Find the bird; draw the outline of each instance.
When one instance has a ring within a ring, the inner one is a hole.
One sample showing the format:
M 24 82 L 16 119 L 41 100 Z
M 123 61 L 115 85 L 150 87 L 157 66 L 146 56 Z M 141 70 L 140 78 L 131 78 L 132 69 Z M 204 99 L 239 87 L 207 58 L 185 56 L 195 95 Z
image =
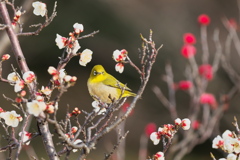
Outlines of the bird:
M 125 85 L 119 81 L 114 77 L 105 71 L 104 67 L 101 65 L 95 65 L 92 69 L 90 75 L 90 76 L 87 82 L 88 90 L 90 94 L 93 98 L 95 100 L 99 100 L 102 102 L 109 104 L 114 102 L 114 100 L 117 100 L 124 97 L 128 97 L 132 96 L 134 97 L 137 95 L 136 94 L 132 92 L 130 88 L 129 88 Z

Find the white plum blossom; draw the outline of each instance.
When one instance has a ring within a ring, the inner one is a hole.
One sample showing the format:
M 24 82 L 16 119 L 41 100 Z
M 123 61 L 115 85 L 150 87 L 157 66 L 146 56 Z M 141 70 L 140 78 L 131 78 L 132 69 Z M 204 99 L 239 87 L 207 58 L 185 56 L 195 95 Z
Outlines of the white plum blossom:
M 79 45 L 79 42 L 77 40 L 75 40 L 73 45 L 72 52 L 73 54 L 76 54 L 78 50 L 82 47 Z M 69 50 L 70 51 L 70 50 Z M 70 52 L 69 53 L 70 53 Z
M 113 53 L 113 59 L 117 62 L 119 62 L 119 59 L 123 60 L 122 59 L 122 55 L 120 50 L 115 50 Z
M 98 114 L 98 115 L 105 114 L 106 110 L 106 108 L 103 108 L 99 107 L 99 102 L 98 101 L 94 101 L 93 100 L 92 105 L 94 109 L 94 112 Z
M 70 82 L 72 78 L 73 77 L 69 75 L 65 75 L 67 76 L 64 76 L 64 81 L 66 82 Z
M 78 145 L 83 142 L 81 141 L 83 140 L 78 139 L 76 139 L 73 144 Z M 78 149 L 74 149 L 71 151 L 76 152 L 78 151 Z
M 7 80 L 14 82 L 21 80 L 19 79 L 19 75 L 15 72 L 10 73 L 7 77 Z
M 150 136 L 150 138 L 153 142 L 154 145 L 157 145 L 160 141 L 161 137 L 160 132 L 162 132 L 163 129 L 160 127 L 158 128 L 158 132 L 152 132 Z
M 237 156 L 234 154 L 230 153 L 229 155 L 228 153 L 227 160 L 237 160 Z
M 41 114 L 42 114 L 45 109 L 46 109 L 46 105 L 45 102 L 40 102 L 36 100 L 31 101 L 33 102 L 27 102 L 27 105 L 28 113 L 34 115 L 36 117 L 37 117 Z
M 217 149 L 223 147 L 224 143 L 224 142 L 221 136 L 218 135 L 218 136 L 214 138 L 212 144 L 212 148 L 213 148 Z
M 122 51 L 118 50 L 115 50 L 113 53 L 113 58 L 116 62 L 120 62 L 125 60 L 126 59 L 126 55 L 127 51 L 125 50 L 120 50 Z
M 38 1 L 34 2 L 33 1 L 32 5 L 34 8 L 33 13 L 37 16 L 41 15 L 42 17 L 45 16 L 47 9 L 46 8 L 46 4 Z
M 224 152 L 229 153 L 226 159 L 227 160 L 236 160 L 237 158 L 237 156 L 240 152 L 240 139 L 232 132 L 228 130 L 226 130 L 222 135 L 222 137 L 219 135 L 213 139 L 212 146 L 212 148 L 219 149 L 219 148 L 223 150 Z M 237 159 L 240 160 L 240 158 Z M 224 159 L 223 157 L 222 159 Z
M 186 118 L 182 120 L 182 129 L 185 130 L 189 130 L 189 129 L 191 125 L 191 121 L 187 118 Z
M 228 139 L 224 139 L 224 145 L 225 149 L 229 152 L 227 153 L 234 153 L 232 152 L 239 153 L 240 151 L 240 142 L 238 138 L 233 138 L 229 137 Z
M 44 97 L 40 95 L 37 95 L 36 98 L 37 101 L 42 102 L 44 101 Z
M 50 75 L 54 75 L 58 74 L 58 72 L 56 68 L 51 66 L 48 68 L 48 72 Z
M 71 129 L 72 134 L 73 133 L 76 133 L 78 129 L 78 127 L 77 126 L 73 126 Z
M 23 80 L 20 80 L 16 81 L 16 82 L 14 86 L 14 91 L 17 92 L 21 91 L 24 87 L 24 81 Z
M 82 31 L 83 33 L 84 28 L 82 24 L 77 23 L 76 22 L 73 26 L 74 29 L 77 34 L 81 33 Z
M 19 10 L 18 9 L 15 15 L 16 16 L 20 17 L 22 14 L 23 13 Z
M 123 63 L 117 63 L 115 66 L 115 70 L 120 73 L 122 73 L 124 71 L 124 67 Z
M 23 78 L 26 83 L 30 83 L 34 81 L 36 78 L 35 74 L 33 73 L 35 72 L 29 71 L 28 71 L 23 74 Z
M 89 49 L 86 49 L 81 53 L 79 63 L 81 66 L 87 66 L 85 65 L 91 61 L 93 52 Z
M 165 160 L 164 153 L 162 152 L 157 152 L 154 156 L 154 160 Z
M 64 81 L 67 82 L 76 82 L 77 78 L 78 77 L 74 76 L 67 75 L 64 77 Z
M 52 93 L 52 90 L 50 89 L 46 86 L 47 87 L 42 86 L 41 91 L 43 94 L 48 96 L 49 95 Z
M 55 38 L 56 45 L 60 48 L 58 49 L 62 49 L 65 48 L 67 39 L 66 37 L 62 37 L 61 35 L 57 34 L 56 35 L 56 40 Z
M 158 132 L 153 132 L 152 134 L 151 132 L 150 138 L 153 142 L 154 145 L 156 145 L 160 142 L 160 138 Z
M 175 125 L 179 125 L 183 122 L 182 121 L 180 118 L 176 118 L 178 119 L 175 119 L 174 123 L 175 121 Z
M 78 127 L 77 126 L 73 126 L 71 129 L 72 134 L 73 133 L 76 133 L 78 129 Z
M 57 110 L 58 110 L 58 103 L 56 102 L 54 106 L 54 103 L 48 103 L 46 106 L 45 112 L 52 114 L 53 113 Z
M 14 85 L 14 91 L 17 92 L 21 91 L 24 87 L 24 81 L 19 78 L 20 76 L 15 72 L 10 73 L 7 77 L 7 80 L 9 80 L 11 85 Z
M 23 120 L 22 119 L 20 115 L 21 114 L 17 114 L 16 111 L 8 111 L 6 112 L 1 112 L 0 114 L 0 118 L 4 119 L 5 120 L 5 124 L 12 127 L 17 127 L 19 123 L 19 121 Z
M 222 133 L 222 137 L 224 140 L 229 138 L 229 137 L 233 138 L 233 133 L 229 130 L 225 130 L 223 134 Z
M 232 143 L 234 152 L 238 154 L 240 153 L 240 139 L 236 138 L 234 138 L 233 140 L 232 138 Z
M 56 44 L 60 50 L 61 49 L 62 49 L 66 47 L 67 49 L 67 53 L 71 54 L 70 53 L 76 54 L 77 52 L 81 47 L 78 41 L 79 40 L 76 40 L 73 38 L 68 39 L 65 37 L 60 36 L 62 35 L 56 34 L 56 38 L 55 40 Z
M 64 78 L 66 75 L 65 69 L 61 69 L 59 72 L 59 79 L 60 83 L 62 83 Z
M 32 134 L 28 132 L 25 131 L 23 133 L 24 133 L 22 141 L 23 141 L 23 143 L 25 143 L 25 145 L 29 145 L 30 144 L 30 141 L 28 141 L 30 139 Z M 22 132 L 19 133 L 20 138 L 22 136 Z M 26 141 L 27 143 L 25 143 Z M 27 141 L 28 141 L 28 142 Z
M 56 108 L 52 105 L 54 104 L 48 104 L 45 111 L 46 112 L 51 114 L 54 113 L 55 109 Z

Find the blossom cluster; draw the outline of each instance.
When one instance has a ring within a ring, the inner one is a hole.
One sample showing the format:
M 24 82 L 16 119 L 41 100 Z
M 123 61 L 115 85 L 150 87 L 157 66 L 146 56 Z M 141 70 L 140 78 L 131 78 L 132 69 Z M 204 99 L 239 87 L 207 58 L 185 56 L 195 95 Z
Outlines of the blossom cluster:
M 122 73 L 124 70 L 124 63 L 127 57 L 127 53 L 129 53 L 124 49 L 120 50 L 122 51 L 118 50 L 115 50 L 113 53 L 113 58 L 117 63 L 115 66 L 115 70 L 120 73 Z
M 29 145 L 30 144 L 30 140 L 32 137 L 32 133 L 25 131 L 23 132 L 19 132 L 19 136 L 22 137 L 23 137 L 22 140 L 25 145 Z
M 192 61 L 191 59 L 194 59 L 194 55 L 196 54 L 196 49 L 194 45 L 197 43 L 196 38 L 194 34 L 190 33 L 185 33 L 183 36 L 183 40 L 184 44 L 181 50 L 181 52 L 182 56 Z M 212 80 L 213 78 L 213 69 L 212 65 L 208 64 L 203 64 L 198 66 L 198 75 L 204 79 L 205 79 L 208 81 Z M 199 97 L 199 103 L 203 105 L 207 104 L 208 105 L 214 109 L 217 107 L 217 102 L 214 95 L 210 93 L 202 93 Z M 174 85 L 175 89 L 186 90 L 184 91 L 191 90 L 194 86 L 195 85 L 192 81 L 188 80 L 183 80 L 181 81 L 180 81 Z M 210 20 L 209 16 L 205 14 L 201 14 L 198 18 L 198 21 L 201 26 L 201 27 L 205 27 L 209 25 L 211 20 Z
M 183 56 L 183 57 L 187 58 L 191 58 L 196 54 L 196 50 L 197 51 L 195 46 L 193 45 L 196 44 L 196 39 L 194 34 L 190 33 L 185 33 L 183 36 L 184 45 L 182 46 L 181 53 Z M 203 26 L 207 26 L 210 22 L 210 18 L 205 14 L 203 14 L 198 17 L 198 22 Z
M 33 14 L 37 16 L 41 16 L 43 17 L 45 16 L 47 12 L 47 8 L 46 4 L 38 1 L 35 2 L 32 3 L 32 5 L 33 9 L 34 7 Z M 22 13 L 20 9 L 18 9 L 15 13 L 15 14 L 12 21 L 12 25 L 13 29 L 15 29 L 18 23 L 19 24 L 20 22 L 20 17 L 22 16 L 23 12 Z
M 73 111 L 67 115 L 70 117 L 75 116 L 79 116 L 77 115 L 81 114 L 81 112 L 78 107 L 75 107 Z
M 239 154 L 240 152 L 240 140 L 238 136 L 233 132 L 229 131 L 231 130 L 225 130 L 221 137 L 220 135 L 219 135 L 213 139 L 212 146 L 212 148 L 216 149 L 220 149 L 227 153 L 228 153 L 227 158 L 222 158 L 218 160 L 240 160 Z
M 57 104 L 50 103 L 46 104 L 44 101 L 44 96 L 51 94 L 51 90 L 46 87 L 42 87 L 42 89 L 38 92 L 35 93 L 35 100 L 30 101 L 26 103 L 28 113 L 33 115 L 37 117 L 42 114 L 45 110 L 49 113 L 53 113 L 54 109 L 55 107 L 56 109 Z M 24 96 L 26 95 L 26 91 L 22 89 L 24 89 L 25 85 L 28 85 L 34 82 L 35 82 L 36 78 L 35 73 L 31 71 L 28 71 L 23 74 L 22 79 L 20 76 L 17 72 L 13 72 L 8 75 L 7 78 L 11 85 L 14 85 L 14 91 L 18 93 L 18 96 L 15 101 L 18 103 L 20 103 L 24 101 Z M 6 115 L 9 117 L 12 115 Z
M 70 132 L 65 134 L 65 137 L 69 140 L 73 140 L 75 138 L 74 133 L 76 133 L 78 131 L 78 127 L 74 126 L 73 126 L 70 131 Z M 76 145 L 78 145 L 82 143 L 82 140 L 81 139 L 78 139 L 74 140 L 73 144 Z M 73 152 L 77 152 L 79 150 L 77 149 L 72 149 Z
M 34 115 L 36 117 L 43 115 L 43 112 L 49 113 L 53 113 L 54 111 L 58 109 L 58 104 L 52 101 L 48 102 L 47 101 L 52 93 L 52 89 L 46 86 L 46 87 L 42 86 L 42 87 L 39 91 L 35 92 L 35 97 L 33 100 L 26 102 L 25 98 L 23 97 L 26 95 L 26 91 L 24 89 L 25 85 L 30 85 L 30 84 L 35 82 L 36 81 L 36 77 L 34 72 L 32 71 L 28 71 L 24 73 L 22 77 L 15 71 L 7 75 L 7 79 L 11 85 L 14 85 L 14 90 L 17 94 L 18 97 L 15 99 L 16 103 L 20 103 L 25 102 L 27 107 L 27 113 L 30 114 Z M 65 73 L 63 68 L 62 70 L 58 71 L 53 67 L 49 67 L 48 71 L 53 77 L 54 84 L 57 86 L 64 84 L 65 82 L 69 84 L 75 83 L 74 82 L 78 79 L 74 76 L 70 76 Z M 8 112 L 2 111 L 1 116 L 1 118 L 5 120 L 5 123 L 9 126 L 16 127 L 18 124 L 20 115 L 16 114 L 16 112 L 14 111 Z M 2 60 L 6 60 L 10 57 L 5 55 L 2 58 Z
M 178 128 L 181 127 L 183 128 L 181 129 L 188 130 L 190 127 L 191 121 L 187 118 L 180 120 L 182 119 L 178 118 L 175 121 L 175 125 L 170 124 L 166 124 L 162 127 L 159 127 L 157 132 L 152 132 L 150 136 L 150 138 L 153 142 L 154 145 L 157 145 L 160 141 L 162 136 L 166 137 L 167 138 L 173 138 L 173 137 L 177 131 Z
M 71 83 L 72 83 L 76 82 L 77 78 L 76 76 L 71 76 L 66 74 L 65 69 L 61 69 L 58 71 L 55 67 L 51 66 L 48 68 L 48 72 L 51 76 L 52 74 L 52 79 L 54 83 L 54 85 L 59 86 L 64 84 L 64 82 Z
M 19 92 L 24 88 L 25 84 L 29 84 L 35 81 L 36 80 L 36 76 L 35 76 L 34 72 L 30 71 L 28 71 L 24 73 L 21 79 L 20 75 L 16 72 L 13 72 L 8 75 L 7 78 L 7 79 L 10 83 L 10 84 L 14 86 L 14 90 L 15 92 Z
M 150 135 L 150 139 L 152 140 L 154 145 L 160 144 L 159 143 L 162 137 L 169 139 L 172 139 L 177 132 L 180 126 L 183 130 L 188 130 L 190 128 L 191 122 L 188 118 L 183 119 L 177 118 L 175 121 L 175 125 L 170 124 L 166 124 L 162 126 L 164 127 L 159 127 L 157 132 L 153 132 L 153 128 L 154 130 L 156 128 L 155 124 L 151 123 L 147 125 L 145 129 L 146 135 Z M 154 160 L 163 160 L 165 159 L 164 154 L 163 152 L 157 152 L 153 157 Z
M 101 106 L 101 105 L 99 101 L 94 101 L 93 100 L 92 105 L 94 109 L 93 111 L 99 115 L 105 114 L 106 112 L 106 108 Z M 105 105 L 107 105 L 106 103 Z
M 194 35 L 191 33 L 185 33 L 183 36 L 184 45 L 182 47 L 181 52 L 183 56 L 183 57 L 188 58 L 192 58 L 196 53 L 196 49 L 194 45 L 196 43 L 196 39 Z
M 19 134 L 20 138 L 22 135 L 23 139 L 22 137 L 23 142 L 25 145 L 29 145 L 30 143 L 30 141 L 33 135 L 32 133 L 25 131 L 24 132 L 20 132 Z M 70 140 L 73 140 L 75 136 L 74 137 L 74 132 L 75 134 L 78 130 L 78 128 L 79 127 L 73 126 L 70 131 L 70 132 L 65 134 L 65 137 Z M 76 139 L 73 144 L 77 145 L 83 142 L 81 141 L 83 140 L 78 139 Z M 76 152 L 78 151 L 78 149 L 74 149 L 71 151 Z
M 55 42 L 59 49 L 63 49 L 64 48 L 68 54 L 71 54 L 75 56 L 77 55 L 81 55 L 80 56 L 79 64 L 82 66 L 86 66 L 86 64 L 90 62 L 92 58 L 92 53 L 93 53 L 90 49 L 86 49 L 81 53 L 77 53 L 78 51 L 81 47 L 77 39 L 78 39 L 79 35 L 84 31 L 84 28 L 82 24 L 76 23 L 73 25 L 74 31 L 69 33 L 69 37 L 67 38 L 62 36 L 58 34 L 56 36 Z
M 197 51 L 195 46 L 193 45 L 196 44 L 196 38 L 194 34 L 190 33 L 185 33 L 183 36 L 183 40 L 184 44 L 181 49 L 181 52 L 182 56 L 188 59 L 190 59 L 194 57 Z M 203 77 L 207 80 L 212 80 L 213 78 L 213 70 L 211 65 L 209 64 L 203 64 L 198 67 L 198 71 L 199 75 Z M 203 14 L 198 17 L 198 21 L 201 25 L 201 26 L 205 27 L 210 24 L 210 19 L 207 15 Z
M 36 86 L 36 74 L 32 71 L 26 71 L 22 76 L 15 70 L 7 76 L 7 80 L 10 84 L 14 86 L 14 90 L 17 94 L 15 101 L 18 105 L 26 104 L 26 111 L 22 112 L 25 114 L 30 114 L 36 117 L 43 116 L 44 118 L 44 113 L 52 113 L 58 109 L 58 103 L 54 101 L 49 101 L 52 93 L 55 88 L 67 87 L 72 86 L 76 82 L 77 78 L 76 76 L 71 76 L 66 74 L 65 69 L 57 69 L 51 66 L 48 68 L 48 72 L 52 77 L 51 81 L 52 85 L 47 86 L 43 86 L 38 90 L 31 93 L 33 97 L 30 101 L 25 98 L 27 92 L 24 90 L 26 85 L 30 88 L 30 86 Z M 60 50 L 64 48 L 68 54 L 70 58 L 77 55 L 80 55 L 80 59 L 79 61 L 80 65 L 84 66 L 91 61 L 92 57 L 92 51 L 88 49 L 83 50 L 82 53 L 77 53 L 80 48 L 81 48 L 79 44 L 78 39 L 80 35 L 84 29 L 82 24 L 76 23 L 73 25 L 74 31 L 69 33 L 69 38 L 62 37 L 58 33 L 55 41 Z M 19 123 L 22 119 L 21 116 L 14 111 L 6 111 L 2 110 L 1 113 L 0 118 L 5 120 L 5 124 L 13 127 L 17 127 Z M 32 3 L 33 9 L 34 7 L 33 13 L 38 16 L 47 16 L 47 10 L 46 4 L 38 1 Z M 13 27 L 16 26 L 19 22 L 22 12 L 20 10 L 16 11 L 16 12 L 12 22 Z M 1 63 L 9 59 L 11 55 L 6 54 L 1 57 Z M 77 115 L 81 113 L 80 110 L 76 111 L 71 115 Z M 27 133 L 28 136 L 31 135 Z
M 13 18 L 12 23 L 12 27 L 15 28 L 18 23 L 19 23 L 21 15 L 22 15 L 22 13 L 19 9 L 17 12 L 16 10 L 15 16 Z

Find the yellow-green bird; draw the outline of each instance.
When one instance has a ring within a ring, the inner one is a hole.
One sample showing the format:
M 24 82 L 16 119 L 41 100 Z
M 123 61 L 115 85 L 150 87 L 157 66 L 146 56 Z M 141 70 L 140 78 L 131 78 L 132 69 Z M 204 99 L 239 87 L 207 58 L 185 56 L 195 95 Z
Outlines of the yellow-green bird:
M 92 70 L 89 78 L 87 84 L 90 95 L 91 95 L 96 101 L 98 97 L 102 102 L 107 103 L 112 103 L 112 100 L 118 100 L 119 98 L 132 96 L 136 96 L 136 94 L 131 92 L 131 89 L 127 87 L 116 79 L 116 78 L 106 72 L 102 65 L 95 65 Z M 122 92 L 121 86 L 123 88 L 124 86 L 125 90 Z

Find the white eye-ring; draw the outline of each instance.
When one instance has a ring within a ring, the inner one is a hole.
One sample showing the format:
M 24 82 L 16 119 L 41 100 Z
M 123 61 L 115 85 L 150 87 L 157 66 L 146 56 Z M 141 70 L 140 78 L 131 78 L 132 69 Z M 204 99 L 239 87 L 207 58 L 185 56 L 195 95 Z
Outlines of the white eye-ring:
M 95 72 L 94 70 L 93 75 L 96 76 L 97 74 L 96 70 Z

